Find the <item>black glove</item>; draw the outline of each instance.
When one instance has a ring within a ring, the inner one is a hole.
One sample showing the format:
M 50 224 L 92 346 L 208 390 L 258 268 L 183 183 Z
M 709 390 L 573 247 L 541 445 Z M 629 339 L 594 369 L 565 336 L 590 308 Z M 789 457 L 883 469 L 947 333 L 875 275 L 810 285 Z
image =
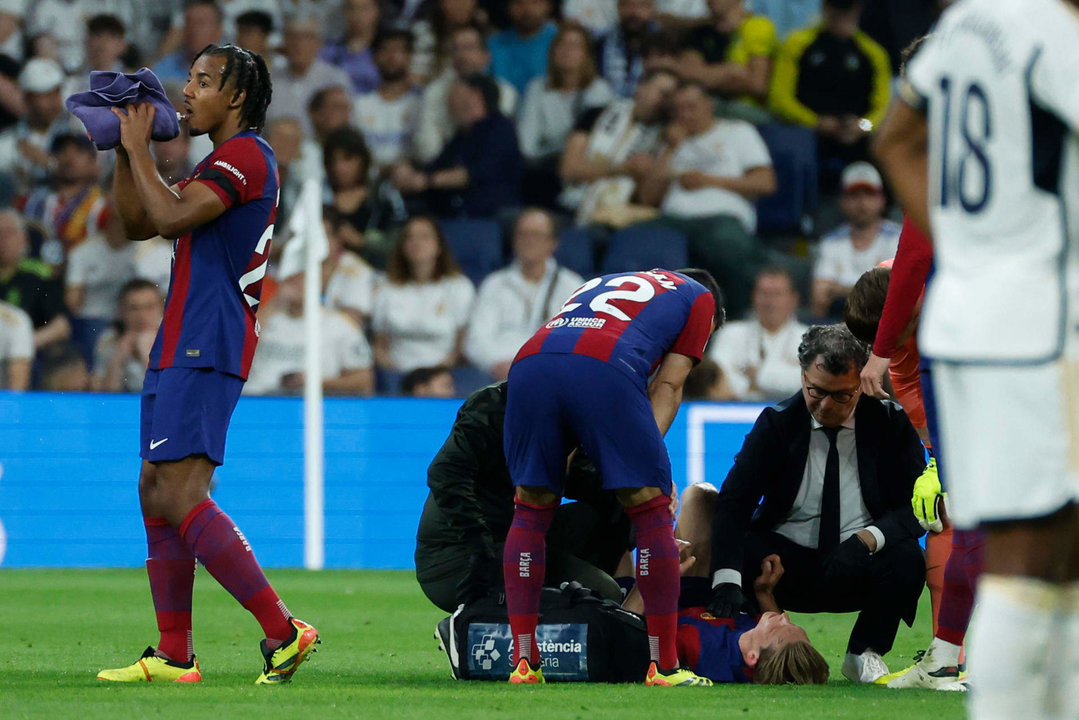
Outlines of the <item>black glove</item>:
M 459 582 L 456 587 L 456 599 L 458 603 L 466 605 L 487 595 L 490 590 L 495 586 L 498 576 L 498 559 L 491 548 L 484 548 L 474 551 L 469 557 L 466 574 Z
M 824 561 L 824 576 L 826 580 L 833 578 L 850 578 L 864 573 L 868 568 L 872 556 L 868 548 L 855 534 L 839 544 L 836 548 Z
M 745 601 L 741 586 L 735 583 L 722 583 L 712 588 L 712 593 L 706 609 L 712 616 L 720 618 L 736 618 L 741 611 Z

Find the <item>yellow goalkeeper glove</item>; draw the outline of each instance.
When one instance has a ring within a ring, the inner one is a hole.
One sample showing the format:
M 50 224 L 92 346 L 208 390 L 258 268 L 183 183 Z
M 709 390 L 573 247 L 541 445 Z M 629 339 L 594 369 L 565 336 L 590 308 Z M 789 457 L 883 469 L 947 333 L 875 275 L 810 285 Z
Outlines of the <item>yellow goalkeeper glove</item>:
M 923 473 L 916 480 L 914 484 L 912 503 L 913 513 L 923 529 L 932 532 L 941 532 L 943 528 L 942 520 L 938 512 L 938 504 L 944 496 L 938 474 L 935 458 L 931 458 Z

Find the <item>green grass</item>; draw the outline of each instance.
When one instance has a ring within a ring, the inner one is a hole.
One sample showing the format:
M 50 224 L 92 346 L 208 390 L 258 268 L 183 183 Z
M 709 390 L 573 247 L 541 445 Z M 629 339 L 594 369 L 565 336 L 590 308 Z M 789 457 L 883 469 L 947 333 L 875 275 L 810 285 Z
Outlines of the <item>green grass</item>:
M 195 591 L 195 642 L 205 678 L 200 685 L 108 684 L 94 680 L 97 669 L 131 663 L 157 636 L 145 576 L 141 570 L 0 570 L 0 719 L 74 718 L 78 720 L 162 718 L 230 720 L 234 718 L 376 718 L 440 720 L 451 718 L 703 718 L 758 717 L 802 720 L 871 717 L 875 720 L 964 717 L 960 694 L 853 686 L 840 676 L 839 665 L 853 616 L 804 616 L 797 618 L 831 664 L 833 679 L 828 686 L 815 688 L 726 686 L 709 689 L 661 690 L 641 686 L 566 684 L 524 689 L 500 683 L 465 683 L 450 679 L 447 662 L 431 635 L 442 613 L 427 603 L 410 572 L 270 571 L 270 578 L 295 613 L 318 626 L 325 641 L 290 686 L 270 688 L 252 685 L 260 669 L 258 625 L 200 568 Z M 908 664 L 913 651 L 929 641 L 927 601 L 926 597 L 914 629 L 902 628 L 895 649 L 887 658 L 894 670 Z

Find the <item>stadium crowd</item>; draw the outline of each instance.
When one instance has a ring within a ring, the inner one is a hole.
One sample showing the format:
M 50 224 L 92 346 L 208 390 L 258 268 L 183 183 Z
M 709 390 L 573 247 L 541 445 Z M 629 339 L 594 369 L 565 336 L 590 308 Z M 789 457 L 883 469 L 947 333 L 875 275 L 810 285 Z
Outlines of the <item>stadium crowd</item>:
M 839 317 L 847 292 L 862 273 L 895 254 L 898 233 L 880 175 L 868 161 L 868 140 L 889 103 L 900 50 L 928 29 L 944 2 L 704 0 L 187 0 L 180 6 L 124 0 L 0 0 L 0 388 L 138 393 L 168 288 L 171 240 L 126 241 L 110 197 L 112 153 L 99 152 L 64 106 L 66 96 L 89 88 L 89 71 L 152 68 L 178 107 L 191 58 L 208 43 L 235 43 L 267 57 L 274 87 L 265 133 L 277 156 L 281 178 L 280 207 L 260 318 L 263 330 L 247 393 L 289 394 L 303 387 L 302 278 L 280 276 L 277 264 L 304 179 L 320 179 L 330 251 L 322 270 L 323 385 L 326 393 L 461 395 L 505 375 L 518 348 L 586 277 L 605 272 L 694 265 L 709 269 L 725 292 L 730 318 L 688 386 L 697 398 L 762 400 L 782 399 L 799 388 L 797 346 L 807 321 Z M 170 183 L 183 179 L 211 148 L 207 138 L 182 136 L 153 146 L 158 168 Z

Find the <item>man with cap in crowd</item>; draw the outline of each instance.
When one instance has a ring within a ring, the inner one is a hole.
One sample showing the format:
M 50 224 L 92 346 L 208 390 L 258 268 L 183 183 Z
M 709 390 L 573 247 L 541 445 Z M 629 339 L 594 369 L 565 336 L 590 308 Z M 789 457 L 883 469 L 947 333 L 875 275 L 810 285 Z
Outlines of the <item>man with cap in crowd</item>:
M 64 72 L 55 61 L 43 58 L 33 58 L 26 63 L 18 77 L 18 84 L 22 92 L 27 113 L 20 121 L 0 134 L 0 174 L 7 176 L 9 182 L 14 182 L 16 194 L 26 195 L 32 187 L 46 182 L 50 163 L 49 149 L 55 137 L 66 132 L 81 132 L 73 125 L 72 117 L 65 111 L 61 89 L 65 81 Z M 0 202 L 5 194 L 0 189 Z
M 817 317 L 841 317 L 843 303 L 857 280 L 866 272 L 896 255 L 901 226 L 884 218 L 887 203 L 880 174 L 873 165 L 860 160 L 847 166 L 841 176 L 842 193 L 838 206 L 848 222 L 821 238 L 814 268 L 810 308 Z

